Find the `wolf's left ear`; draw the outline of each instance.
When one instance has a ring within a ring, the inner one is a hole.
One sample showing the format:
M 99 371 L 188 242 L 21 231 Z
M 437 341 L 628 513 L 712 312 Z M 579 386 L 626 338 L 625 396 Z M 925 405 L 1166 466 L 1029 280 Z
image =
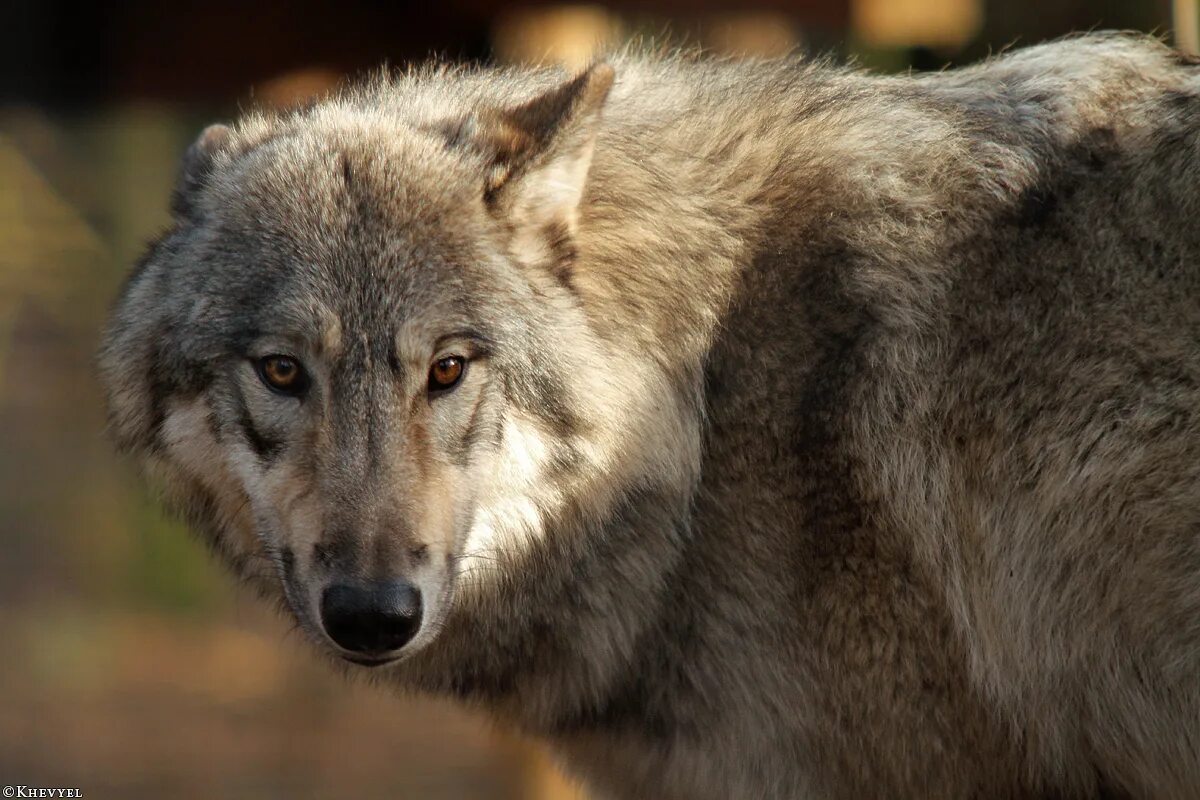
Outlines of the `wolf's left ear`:
M 178 218 L 189 218 L 194 216 L 194 198 L 206 182 L 211 172 L 216 155 L 228 144 L 233 132 L 228 126 L 221 124 L 213 124 L 205 128 L 189 148 L 183 157 L 178 178 L 171 202 L 172 213 Z
M 457 133 L 457 138 L 473 140 L 474 145 L 481 148 L 491 161 L 482 189 L 487 206 L 492 213 L 505 218 L 514 234 L 513 249 L 529 261 L 543 261 L 555 258 L 554 248 L 563 244 L 575 232 L 579 205 L 585 188 L 601 112 L 614 81 L 615 71 L 609 64 L 596 64 L 576 77 L 515 108 L 480 112 Z

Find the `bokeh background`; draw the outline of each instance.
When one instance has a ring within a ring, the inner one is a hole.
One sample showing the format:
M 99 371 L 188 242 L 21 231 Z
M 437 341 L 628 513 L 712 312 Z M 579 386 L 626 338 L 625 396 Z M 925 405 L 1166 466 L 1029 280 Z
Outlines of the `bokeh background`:
M 166 204 L 179 155 L 203 125 L 255 105 L 288 107 L 385 63 L 397 65 L 434 56 L 460 61 L 585 63 L 599 49 L 632 36 L 697 45 L 722 55 L 832 54 L 880 71 L 937 69 L 1081 29 L 1127 28 L 1158 32 L 1195 51 L 1197 0 L 661 0 L 584 5 L 446 0 L 418 3 L 347 0 L 328 6 L 221 0 L 108 4 L 28 0 L 1 0 L 0 5 L 0 783 L 81 788 L 88 798 L 330 797 L 561 799 L 578 796 L 537 750 L 454 708 L 349 684 L 318 660 L 288 625 L 220 571 L 181 526 L 165 518 L 107 444 L 92 358 L 107 305 L 144 242 L 167 223 Z

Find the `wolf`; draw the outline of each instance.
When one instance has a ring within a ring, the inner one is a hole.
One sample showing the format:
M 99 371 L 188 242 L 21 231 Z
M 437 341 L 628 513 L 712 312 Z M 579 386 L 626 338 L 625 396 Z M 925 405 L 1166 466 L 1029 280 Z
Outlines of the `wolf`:
M 807 59 L 731 62 L 684 54 L 619 52 L 572 76 L 552 68 L 428 66 L 377 78 L 294 112 L 256 113 L 205 129 L 183 159 L 169 229 L 151 245 L 117 298 L 99 356 L 114 437 L 238 575 L 281 603 L 322 654 L 393 687 L 454 698 L 548 745 L 597 798 L 1195 797 L 1200 790 L 1200 63 L 1142 35 L 1098 32 L 1012 52 L 964 69 L 887 78 Z

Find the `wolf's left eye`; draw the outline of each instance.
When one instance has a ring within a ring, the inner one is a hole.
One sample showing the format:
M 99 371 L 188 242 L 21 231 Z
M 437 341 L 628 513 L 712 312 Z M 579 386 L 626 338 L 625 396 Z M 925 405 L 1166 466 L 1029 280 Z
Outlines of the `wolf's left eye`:
M 428 384 L 429 391 L 433 392 L 446 390 L 454 387 L 460 380 L 464 370 L 464 358 L 457 356 L 449 356 L 434 363 L 430 370 Z
M 261 380 L 272 390 L 285 395 L 296 396 L 302 393 L 308 387 L 308 377 L 299 361 L 289 356 L 275 354 L 261 358 L 256 362 L 257 370 Z

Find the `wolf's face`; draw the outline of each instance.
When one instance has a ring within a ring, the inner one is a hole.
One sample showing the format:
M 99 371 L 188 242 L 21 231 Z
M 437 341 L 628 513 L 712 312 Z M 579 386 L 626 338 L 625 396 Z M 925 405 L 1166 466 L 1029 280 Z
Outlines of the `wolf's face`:
M 435 637 L 454 600 L 507 569 L 556 512 L 604 503 L 623 429 L 639 435 L 631 398 L 642 394 L 638 372 L 594 338 L 564 275 L 592 148 L 593 126 L 613 78 L 602 66 L 515 109 L 401 122 L 336 103 L 284 120 L 251 119 L 235 131 L 215 125 L 189 151 L 175 202 L 176 224 L 150 251 L 122 293 L 100 357 L 116 436 L 160 477 L 173 498 L 240 572 L 281 595 L 306 630 L 347 660 L 376 665 L 415 652 Z

